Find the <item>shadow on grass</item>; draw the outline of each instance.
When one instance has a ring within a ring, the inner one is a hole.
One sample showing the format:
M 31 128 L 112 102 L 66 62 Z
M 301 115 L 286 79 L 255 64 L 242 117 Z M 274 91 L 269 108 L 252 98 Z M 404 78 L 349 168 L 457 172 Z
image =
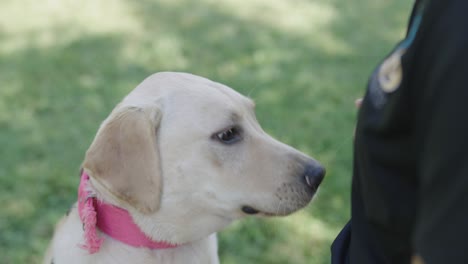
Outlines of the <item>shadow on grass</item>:
M 258 118 L 266 130 L 279 139 L 314 156 L 328 167 L 328 174 L 318 198 L 302 215 L 291 222 L 280 220 L 249 219 L 236 224 L 220 235 L 220 253 L 223 263 L 328 263 L 328 247 L 333 235 L 301 235 L 295 225 L 334 231 L 344 224 L 349 214 L 348 204 L 354 112 L 353 100 L 362 94 L 368 72 L 391 46 L 390 42 L 408 4 L 399 1 L 395 2 L 358 0 L 348 2 L 336 1 L 318 1 L 331 12 L 329 21 L 309 33 L 301 31 L 287 30 L 261 16 L 267 2 L 256 0 L 258 16 L 244 14 L 242 9 L 234 10 L 237 6 L 207 0 L 199 1 L 144 1 L 126 1 L 125 3 L 142 28 L 142 33 L 126 32 L 86 34 L 45 47 L 32 44 L 24 48 L 0 55 L 0 82 L 6 85 L 0 89 L 0 155 L 2 162 L 0 169 L 0 201 L 4 207 L 0 212 L 0 252 L 7 252 L 3 259 L 7 263 L 30 263 L 39 261 L 53 230 L 53 225 L 76 199 L 77 173 L 81 160 L 100 123 L 118 101 L 150 73 L 163 70 L 174 70 L 192 72 L 226 84 L 256 100 Z M 59 25 L 52 33 L 56 38 L 67 33 L 67 25 Z M 307 6 L 318 2 L 310 1 L 297 1 Z M 9 38 L 8 34 L 0 32 L 0 38 Z M 285 3 L 293 9 L 294 2 Z
M 0 78 L 8 84 L 0 90 L 0 126 L 2 131 L 0 138 L 2 161 L 0 183 L 0 199 L 2 206 L 0 221 L 0 247 L 2 252 L 2 261 L 9 263 L 37 263 L 47 242 L 51 235 L 54 223 L 76 199 L 76 190 L 78 182 L 78 170 L 82 157 L 98 126 L 105 116 L 127 91 L 148 73 L 136 65 L 119 62 L 121 41 L 118 36 L 84 36 L 63 45 L 46 48 L 28 47 L 18 52 L 0 56 Z

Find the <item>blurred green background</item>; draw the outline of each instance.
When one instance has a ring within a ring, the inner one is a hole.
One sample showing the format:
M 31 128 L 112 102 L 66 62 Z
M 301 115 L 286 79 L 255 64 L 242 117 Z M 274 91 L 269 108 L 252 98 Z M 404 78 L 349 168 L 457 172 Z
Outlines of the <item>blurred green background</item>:
M 220 255 L 222 263 L 329 263 L 329 245 L 349 217 L 352 137 L 356 113 L 353 101 L 363 94 L 367 78 L 372 69 L 403 35 L 412 1 L 402 0 L 200 0 L 196 1 L 172 0 L 149 1 L 113 0 L 42 0 L 0 0 L 0 263 L 39 263 L 52 233 L 55 223 L 75 200 L 80 162 L 99 125 L 117 102 L 149 74 L 169 70 L 191 72 L 228 85 L 257 101 L 257 116 L 264 129 L 277 138 L 317 158 L 327 167 L 328 173 L 317 198 L 304 210 L 286 218 L 264 219 L 249 218 L 235 223 L 220 233 Z

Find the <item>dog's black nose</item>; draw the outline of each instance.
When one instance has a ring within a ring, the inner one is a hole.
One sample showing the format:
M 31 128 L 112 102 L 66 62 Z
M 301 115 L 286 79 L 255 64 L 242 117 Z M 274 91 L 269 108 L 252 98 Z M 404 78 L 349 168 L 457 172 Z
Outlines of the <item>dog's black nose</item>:
M 311 166 L 313 165 L 308 165 L 305 169 L 304 174 L 304 178 L 305 182 L 313 191 L 317 190 L 324 177 L 326 172 L 324 168 L 322 166 L 313 164 L 315 165 Z

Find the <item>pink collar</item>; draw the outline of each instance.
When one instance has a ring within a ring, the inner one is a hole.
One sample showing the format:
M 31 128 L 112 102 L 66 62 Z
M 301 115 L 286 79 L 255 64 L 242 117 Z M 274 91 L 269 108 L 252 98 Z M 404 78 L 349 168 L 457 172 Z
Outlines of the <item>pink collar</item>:
M 80 246 L 84 249 L 88 250 L 90 254 L 98 252 L 104 239 L 98 237 L 96 227 L 101 231 L 114 239 L 134 247 L 142 247 L 152 249 L 164 249 L 178 247 L 175 245 L 161 241 L 154 241 L 147 237 L 134 222 L 128 211 L 110 204 L 101 201 L 89 194 L 88 187 L 89 176 L 83 171 L 81 176 L 81 180 L 78 191 L 78 210 L 80 218 L 83 224 L 85 244 Z

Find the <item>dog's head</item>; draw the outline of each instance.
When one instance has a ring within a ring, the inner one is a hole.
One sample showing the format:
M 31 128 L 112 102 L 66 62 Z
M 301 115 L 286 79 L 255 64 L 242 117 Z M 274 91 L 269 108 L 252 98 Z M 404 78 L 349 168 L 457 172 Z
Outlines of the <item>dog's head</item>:
M 147 78 L 119 104 L 101 126 L 85 157 L 83 167 L 91 177 L 92 184 L 98 194 L 116 204 L 130 211 L 136 223 L 152 238 L 160 238 L 177 244 L 200 238 L 220 229 L 232 221 L 248 214 L 254 214 L 272 216 L 289 214 L 307 205 L 315 193 L 324 175 L 324 170 L 318 162 L 293 148 L 277 141 L 264 132 L 255 118 L 253 102 L 228 87 L 197 76 L 181 73 L 158 73 Z

